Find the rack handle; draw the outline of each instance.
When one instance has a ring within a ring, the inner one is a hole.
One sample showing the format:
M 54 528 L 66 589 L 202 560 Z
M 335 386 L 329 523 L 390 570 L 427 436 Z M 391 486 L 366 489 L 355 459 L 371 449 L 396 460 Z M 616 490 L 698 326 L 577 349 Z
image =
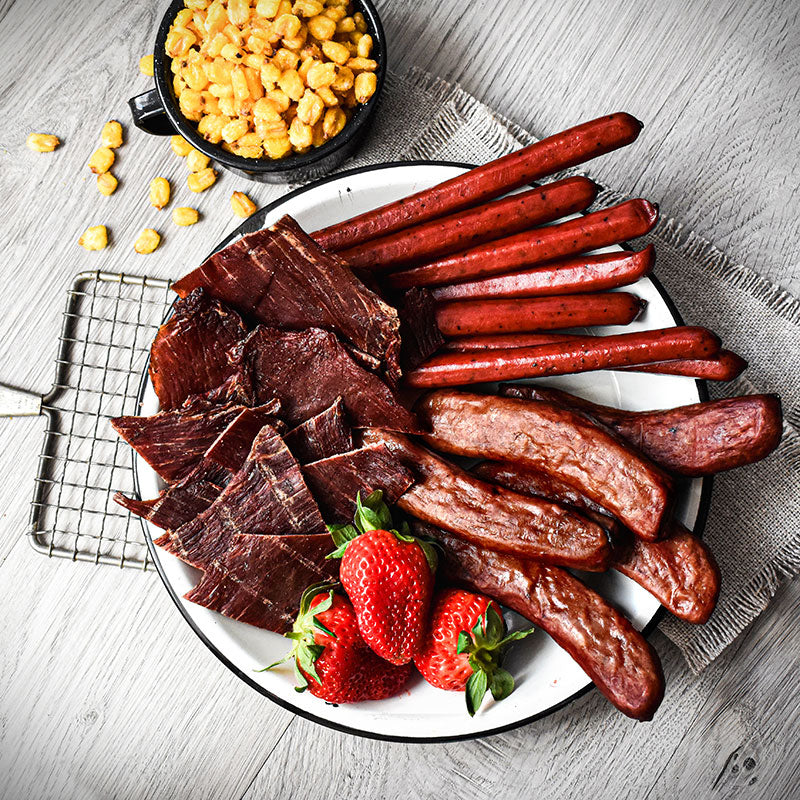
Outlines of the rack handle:
M 41 414 L 42 401 L 42 397 L 37 394 L 1 384 L 0 385 L 0 417 L 37 416 Z

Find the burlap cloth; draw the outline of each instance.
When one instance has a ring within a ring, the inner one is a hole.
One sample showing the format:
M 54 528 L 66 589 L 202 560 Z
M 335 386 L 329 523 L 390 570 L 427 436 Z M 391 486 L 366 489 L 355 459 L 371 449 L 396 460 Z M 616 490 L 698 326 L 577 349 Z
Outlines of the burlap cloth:
M 672 219 L 662 219 L 646 240 L 655 244 L 657 253 L 656 273 L 688 323 L 708 326 L 720 334 L 727 348 L 734 349 L 751 363 L 744 376 L 733 384 L 709 385 L 713 397 L 756 392 L 776 392 L 782 396 L 786 421 L 783 440 L 775 453 L 759 464 L 719 475 L 715 480 L 712 504 L 704 535 L 719 562 L 723 576 L 721 598 L 712 619 L 704 626 L 691 626 L 668 616 L 659 628 L 681 650 L 690 668 L 698 673 L 714 660 L 768 604 L 780 582 L 800 571 L 800 419 L 800 302 L 746 266 L 732 264 L 723 253 Z M 493 112 L 465 91 L 417 69 L 403 76 L 389 75 L 377 120 L 363 148 L 343 169 L 384 162 L 422 159 L 482 163 L 536 141 L 536 137 Z M 595 205 L 616 203 L 625 197 L 612 190 L 604 190 Z

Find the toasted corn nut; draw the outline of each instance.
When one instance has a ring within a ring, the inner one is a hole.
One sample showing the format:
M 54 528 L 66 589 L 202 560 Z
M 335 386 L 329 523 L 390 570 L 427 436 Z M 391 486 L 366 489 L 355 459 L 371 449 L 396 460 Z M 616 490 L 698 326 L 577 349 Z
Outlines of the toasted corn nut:
M 293 14 L 283 14 L 277 18 L 273 24 L 273 32 L 283 38 L 291 38 L 295 37 L 299 34 L 302 24 L 299 18 Z
M 151 77 L 154 75 L 154 58 L 153 54 L 149 54 L 140 58 L 139 63 L 139 69 L 142 74 Z
M 299 63 L 299 55 L 291 50 L 284 47 L 278 49 L 273 58 L 272 63 L 279 68 L 282 73 L 291 70 L 295 70 Z
M 123 133 L 121 124 L 117 121 L 113 120 L 106 123 L 103 127 L 101 133 L 101 142 L 104 147 L 112 148 L 116 148 L 121 146 L 123 142 Z
M 354 23 L 357 31 L 364 34 L 367 30 L 367 26 L 365 18 L 361 12 L 355 12 L 353 16 Z
M 351 70 L 358 71 L 374 71 L 377 67 L 377 62 L 371 59 L 359 57 L 355 57 L 350 59 L 347 63 L 347 65 Z
M 233 97 L 224 97 L 219 99 L 218 107 L 222 115 L 231 118 L 236 116 L 236 106 Z
M 197 40 L 194 34 L 184 27 L 178 26 L 173 26 L 167 36 L 165 43 L 165 50 L 172 58 L 176 58 L 185 55 Z
M 336 28 L 337 33 L 350 33 L 356 30 L 354 18 L 346 16 L 338 20 Z
M 326 107 L 334 107 L 339 104 L 339 100 L 335 93 L 328 87 L 324 86 L 317 89 L 316 93 L 322 100 Z
M 370 56 L 373 46 L 373 38 L 368 34 L 363 34 L 357 42 L 357 52 L 358 56 L 365 59 Z
M 231 206 L 235 215 L 244 218 L 251 216 L 257 209 L 255 203 L 245 194 L 238 191 L 234 191 L 231 197 Z
M 191 172 L 198 172 L 208 167 L 210 162 L 209 156 L 194 148 L 191 149 L 187 156 L 186 161 L 187 166 Z
M 115 160 L 115 155 L 113 150 L 108 147 L 101 147 L 94 152 L 88 161 L 88 165 L 93 173 L 98 174 L 106 172 L 111 168 Z
M 265 89 L 269 91 L 274 88 L 282 73 L 279 67 L 272 63 L 267 63 L 260 69 L 260 75 L 261 81 Z
M 313 131 L 311 126 L 303 122 L 298 118 L 294 118 L 289 127 L 289 139 L 293 147 L 298 150 L 303 150 L 308 148 L 312 145 L 313 139 Z
M 97 188 L 100 193 L 105 196 L 109 196 L 114 193 L 118 186 L 118 182 L 115 176 L 109 172 L 108 172 L 98 174 L 97 179 Z
M 231 144 L 239 139 L 248 132 L 248 124 L 246 120 L 240 119 L 234 119 L 222 129 L 222 137 L 225 142 Z
M 294 14 L 305 17 L 313 17 L 322 13 L 324 7 L 324 3 L 317 0 L 295 0 L 292 10 Z
M 95 251 L 104 249 L 108 244 L 107 229 L 103 224 L 97 226 L 89 227 L 80 237 L 78 241 L 79 245 L 90 251 Z
M 307 82 L 309 87 L 313 89 L 317 89 L 321 87 L 332 86 L 336 80 L 337 76 L 337 67 L 334 63 L 328 62 L 316 62 L 309 70 L 307 76 Z
M 329 17 L 320 14 L 309 19 L 307 24 L 309 32 L 313 37 L 321 42 L 333 38 L 336 31 L 336 22 Z
M 221 130 L 230 120 L 230 118 L 221 113 L 217 115 L 212 115 L 204 116 L 198 124 L 198 132 L 205 140 L 215 144 L 221 142 L 222 138 Z
M 134 249 L 137 253 L 144 254 L 149 254 L 156 250 L 160 244 L 161 238 L 158 232 L 150 228 L 146 228 L 139 235 L 134 244 Z
M 280 88 L 291 100 L 298 101 L 302 96 L 305 90 L 303 82 L 296 70 L 291 69 L 284 72 L 278 82 Z
M 324 105 L 322 99 L 311 90 L 306 90 L 303 96 L 298 103 L 297 108 L 297 117 L 303 122 L 309 125 L 314 125 L 322 116 L 324 109 Z
M 231 24 L 241 27 L 247 23 L 250 15 L 250 9 L 248 0 L 228 0 L 228 18 Z
M 240 63 L 245 57 L 244 51 L 235 44 L 230 42 L 223 46 L 220 53 L 220 57 L 231 63 Z
M 331 19 L 336 23 L 345 18 L 347 15 L 346 8 L 339 6 L 330 6 L 323 11 L 323 14 Z
M 170 195 L 170 185 L 166 178 L 160 177 L 156 177 L 150 182 L 149 191 L 149 197 L 151 205 L 158 209 L 163 209 L 169 203 Z
M 186 157 L 193 149 L 192 145 L 180 135 L 173 135 L 170 139 L 171 148 L 175 154 L 181 157 Z
M 261 144 L 249 146 L 242 146 L 237 143 L 235 144 L 233 151 L 236 155 L 246 158 L 260 158 L 263 154 L 263 149 Z
M 323 120 L 322 130 L 326 139 L 332 138 L 342 131 L 345 125 L 347 120 L 345 113 L 339 108 L 329 108 L 325 113 Z
M 257 15 L 269 19 L 273 19 L 277 13 L 279 5 L 279 0 L 258 0 L 255 11 Z
M 198 210 L 190 207 L 178 207 L 173 210 L 172 215 L 173 223 L 179 226 L 189 226 L 195 224 L 199 218 Z
M 215 183 L 217 175 L 213 168 L 209 167 L 204 169 L 190 174 L 187 179 L 188 188 L 193 192 L 199 193 L 206 190 Z
M 289 96 L 280 89 L 275 89 L 267 92 L 267 98 L 272 101 L 282 114 L 287 112 L 291 104 L 291 100 Z
M 377 78 L 374 72 L 364 72 L 358 74 L 355 79 L 354 85 L 355 97 L 358 102 L 362 104 L 367 102 L 376 91 L 377 83 Z
M 268 138 L 264 138 L 264 150 L 267 156 L 273 159 L 279 159 L 284 157 L 292 151 L 292 144 L 287 134 Z
M 54 151 L 61 141 L 55 135 L 39 133 L 30 133 L 26 139 L 26 146 L 33 151 L 42 153 Z
M 220 0 L 216 0 L 209 6 L 206 17 L 206 34 L 210 36 L 222 32 L 228 22 L 227 11 Z
M 330 60 L 340 65 L 344 65 L 350 58 L 350 51 L 344 44 L 330 40 L 322 42 L 322 51 Z
M 341 66 L 336 71 L 336 76 L 334 80 L 331 84 L 331 89 L 340 94 L 348 91 L 353 87 L 354 79 L 354 73 L 348 66 Z

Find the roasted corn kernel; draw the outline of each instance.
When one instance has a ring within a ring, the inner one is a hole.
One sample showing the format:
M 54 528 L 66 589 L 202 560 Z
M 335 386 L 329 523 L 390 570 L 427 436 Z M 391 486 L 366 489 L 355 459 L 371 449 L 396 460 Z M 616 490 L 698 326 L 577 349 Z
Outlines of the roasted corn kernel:
M 113 120 L 104 124 L 101 133 L 101 142 L 103 146 L 114 149 L 121 146 L 123 142 L 123 133 L 121 124 L 117 121 Z
M 149 191 L 149 197 L 151 205 L 158 209 L 163 209 L 169 203 L 170 195 L 170 185 L 167 179 L 160 177 L 156 177 L 150 182 Z
M 322 50 L 325 56 L 337 64 L 344 65 L 350 58 L 350 51 L 344 44 L 331 40 L 322 42 Z
M 210 157 L 194 148 L 191 149 L 186 158 L 187 166 L 191 172 L 198 172 L 208 167 L 210 162 Z
M 322 15 L 318 15 L 308 20 L 308 30 L 314 38 L 322 42 L 331 39 L 335 35 L 336 29 L 336 22 L 328 17 Z
M 101 147 L 94 152 L 88 161 L 88 165 L 92 172 L 96 174 L 107 172 L 111 167 L 115 160 L 115 155 L 113 150 L 108 147 Z
M 60 143 L 60 141 L 55 135 L 39 133 L 30 133 L 26 139 L 26 146 L 30 149 L 36 152 L 53 152 Z
M 109 172 L 97 174 L 97 186 L 98 190 L 102 195 L 109 196 L 115 192 L 118 182 L 115 176 Z
M 181 136 L 176 134 L 176 135 L 171 136 L 170 141 L 171 148 L 175 154 L 181 157 L 187 156 L 193 149 L 191 144 Z
M 355 97 L 358 102 L 362 104 L 367 102 L 376 91 L 377 79 L 374 72 L 365 72 L 357 74 L 354 84 Z
M 151 77 L 154 75 L 154 58 L 153 54 L 149 54 L 140 58 L 139 63 L 139 69 L 142 74 Z
M 160 244 L 161 238 L 158 232 L 150 228 L 146 228 L 139 235 L 134 244 L 134 249 L 137 253 L 144 254 L 149 254 L 156 250 Z
M 193 192 L 198 193 L 204 191 L 214 184 L 216 180 L 216 173 L 214 169 L 209 166 L 199 171 L 191 173 L 187 179 L 188 188 Z
M 95 251 L 104 249 L 107 245 L 108 241 L 107 234 L 107 228 L 103 225 L 89 227 L 80 237 L 78 243 L 87 250 Z
M 346 123 L 346 114 L 339 108 L 329 108 L 325 113 L 323 120 L 322 129 L 325 139 L 330 139 L 340 133 Z
M 373 42 L 372 37 L 368 34 L 363 34 L 359 39 L 357 45 L 357 52 L 358 56 L 365 59 L 369 57 L 373 47 Z
M 311 90 L 307 89 L 297 105 L 297 117 L 303 122 L 310 125 L 314 125 L 322 116 L 324 109 L 324 105 L 322 99 Z
M 189 226 L 195 224 L 199 218 L 198 210 L 190 207 L 178 207 L 173 210 L 172 215 L 173 223 L 179 226 Z
M 245 218 L 250 216 L 255 212 L 257 208 L 254 202 L 245 194 L 238 191 L 234 191 L 230 201 L 234 214 L 240 217 Z

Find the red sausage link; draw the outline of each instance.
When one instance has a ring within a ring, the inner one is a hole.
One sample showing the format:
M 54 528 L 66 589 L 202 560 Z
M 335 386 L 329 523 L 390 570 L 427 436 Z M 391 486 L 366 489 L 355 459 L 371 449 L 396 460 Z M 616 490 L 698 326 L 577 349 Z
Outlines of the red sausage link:
M 565 570 L 474 546 L 429 525 L 415 525 L 416 533 L 435 537 L 443 546 L 441 570 L 452 581 L 489 596 L 520 614 L 542 629 L 580 665 L 604 696 L 625 715 L 640 720 L 651 720 L 663 697 L 664 679 L 660 662 L 654 649 L 619 611 Z
M 534 331 L 606 325 L 627 325 L 638 317 L 645 306 L 645 302 L 633 294 L 622 292 L 601 293 L 518 299 L 497 299 L 449 302 L 438 305 L 436 309 L 436 322 L 441 332 L 446 336 L 493 334 L 508 332 Z
M 366 429 L 361 433 L 364 444 L 382 443 L 416 476 L 417 482 L 397 500 L 397 504 L 402 510 L 414 517 L 449 530 L 458 536 L 498 551 L 510 552 L 543 561 L 586 570 L 601 571 L 607 569 L 611 556 L 611 549 L 604 529 L 577 513 L 555 504 L 498 487 L 480 480 L 403 436 L 382 430 Z
M 535 227 L 584 210 L 594 202 L 598 189 L 597 185 L 582 176 L 566 179 L 419 225 L 340 251 L 339 255 L 352 267 L 370 270 L 385 270 L 428 260 Z
M 655 250 L 653 245 L 648 245 L 645 249 L 631 253 L 617 252 L 583 256 L 556 261 L 541 266 L 475 281 L 438 287 L 432 290 L 433 298 L 440 301 L 529 297 L 602 291 L 634 283 L 651 272 L 655 261 Z
M 633 369 L 637 371 L 670 375 L 684 376 L 693 378 L 720 381 L 730 381 L 736 379 L 748 366 L 748 362 L 730 350 L 722 349 L 715 357 L 707 359 L 682 359 L 639 366 Z
M 458 353 L 446 353 L 432 357 L 419 367 L 406 374 L 406 385 L 416 388 L 431 388 L 577 373 L 605 369 L 611 369 L 683 358 L 706 358 L 714 356 L 719 350 L 720 344 L 719 338 L 706 329 L 697 327 L 674 327 L 663 329 L 597 337 L 584 337 L 531 347 Z
M 719 569 L 709 549 L 680 523 L 673 520 L 667 523 L 667 537 L 657 542 L 649 542 L 629 535 L 619 524 L 612 532 L 618 545 L 621 541 L 624 546 L 615 548 L 613 567 L 636 582 L 652 594 L 675 616 L 693 624 L 699 624 L 707 621 L 715 607 L 720 587 L 720 574 Z M 606 513 L 596 503 L 568 484 L 539 470 L 510 462 L 485 461 L 472 468 L 472 472 L 482 478 L 519 492 L 570 505 L 609 529 L 597 512 Z
M 415 409 L 420 421 L 431 432 L 423 435 L 426 442 L 440 451 L 473 458 L 509 461 L 532 467 L 561 479 L 588 497 L 618 519 L 637 535 L 648 540 L 658 539 L 671 507 L 672 481 L 669 476 L 622 440 L 591 421 L 584 415 L 550 403 L 440 389 L 421 398 Z
M 596 404 L 555 389 L 512 384 L 500 386 L 500 393 L 506 396 L 540 400 L 585 413 L 628 441 L 658 464 L 675 473 L 695 477 L 709 475 L 762 460 L 779 445 L 782 434 L 782 413 L 780 399 L 777 395 L 751 395 L 700 403 L 664 410 L 634 412 Z
M 617 113 L 586 122 L 465 173 L 431 188 L 315 232 L 311 237 L 328 250 L 341 250 L 383 235 L 478 204 L 570 167 L 580 164 L 633 142 L 641 131 L 642 123 L 627 113 Z
M 386 283 L 395 288 L 408 288 L 416 286 L 432 286 L 460 282 L 485 276 L 494 275 L 620 243 L 645 234 L 653 228 L 658 218 L 658 208 L 644 199 L 633 199 L 607 209 L 595 211 L 579 218 L 528 231 L 480 245 L 389 276 Z

